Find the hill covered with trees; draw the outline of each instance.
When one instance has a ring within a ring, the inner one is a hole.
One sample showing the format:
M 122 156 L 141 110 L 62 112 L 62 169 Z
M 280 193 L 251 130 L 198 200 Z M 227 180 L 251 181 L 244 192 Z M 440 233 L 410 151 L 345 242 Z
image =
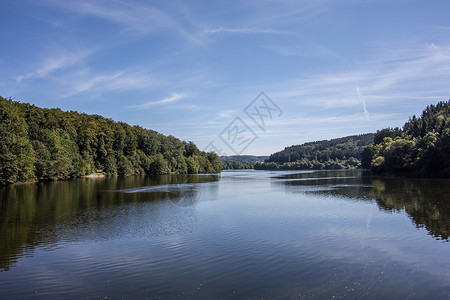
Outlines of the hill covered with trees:
M 52 109 L 40 108 L 27 103 L 22 103 L 0 97 L 0 134 L 2 142 L 0 146 L 0 184 L 4 184 L 40 180 L 53 180 L 86 175 L 98 172 L 109 174 L 127 175 L 136 174 L 153 174 L 212 173 L 221 171 L 222 165 L 217 154 L 211 152 L 207 153 L 200 151 L 194 143 L 182 141 L 172 136 L 166 136 L 139 126 L 131 126 L 122 122 L 117 122 L 98 115 L 90 115 L 73 111 L 65 112 L 59 109 Z
M 445 177 L 450 177 L 450 101 L 428 106 L 418 119 L 415 115 L 406 122 L 402 129 L 396 128 L 392 129 L 390 128 L 381 130 L 376 133 L 373 143 L 364 149 L 362 157 L 362 166 L 376 173 L 407 174 L 418 176 Z
M 223 169 L 253 169 L 255 165 L 255 163 L 260 162 L 264 162 L 265 159 L 267 159 L 267 156 L 263 156 L 243 155 L 233 155 L 231 156 L 221 156 L 219 157 L 223 165 Z
M 281 151 L 273 154 L 266 159 L 264 163 L 255 163 L 255 169 L 286 170 L 293 169 L 297 170 L 308 169 L 348 169 L 359 168 L 361 165 L 361 153 L 364 148 L 373 142 L 374 133 L 350 136 L 328 140 L 316 141 L 288 147 Z

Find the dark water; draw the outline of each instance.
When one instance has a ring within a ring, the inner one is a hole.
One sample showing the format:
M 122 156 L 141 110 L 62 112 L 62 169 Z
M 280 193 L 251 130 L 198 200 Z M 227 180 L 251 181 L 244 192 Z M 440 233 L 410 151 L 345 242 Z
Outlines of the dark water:
M 200 175 L 80 179 L 68 181 L 4 187 L 0 189 L 0 299 L 221 299 L 450 299 L 450 180 L 364 177 L 359 171 L 274 172 L 262 171 L 231 171 L 216 175 Z

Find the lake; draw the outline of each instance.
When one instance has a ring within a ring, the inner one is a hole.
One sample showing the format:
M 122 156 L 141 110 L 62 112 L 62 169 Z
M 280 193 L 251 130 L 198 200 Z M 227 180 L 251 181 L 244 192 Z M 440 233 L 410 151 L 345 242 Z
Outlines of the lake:
M 173 175 L 79 179 L 46 183 L 14 185 L 0 188 L 0 299 L 291 299 L 450 299 L 450 180 L 368 177 L 358 170 L 273 172 L 269 171 L 239 170 L 207 175 Z

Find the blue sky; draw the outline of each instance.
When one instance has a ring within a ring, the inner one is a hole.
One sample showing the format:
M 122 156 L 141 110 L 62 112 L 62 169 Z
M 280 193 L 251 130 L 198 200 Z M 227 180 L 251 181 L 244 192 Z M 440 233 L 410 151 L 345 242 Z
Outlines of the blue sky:
M 186 140 L 192 140 L 202 149 L 212 142 L 224 154 L 245 154 L 266 155 L 294 144 L 370 132 L 387 127 L 401 126 L 412 114 L 419 114 L 427 105 L 450 98 L 450 0 L 407 1 L 403 0 L 215 1 L 122 1 L 0 0 L 0 95 L 44 107 L 53 107 L 95 114 L 151 129 Z M 243 111 L 263 91 L 279 109 L 261 128 Z M 256 137 L 246 148 L 230 149 L 220 136 L 238 117 Z

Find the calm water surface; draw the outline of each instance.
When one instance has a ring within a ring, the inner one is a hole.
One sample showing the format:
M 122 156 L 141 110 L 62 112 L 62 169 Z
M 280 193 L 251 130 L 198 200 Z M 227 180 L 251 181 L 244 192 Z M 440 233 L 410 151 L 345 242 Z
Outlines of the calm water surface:
M 83 179 L 27 185 L 17 185 L 0 188 L 0 299 L 175 299 L 430 299 L 450 299 L 450 180 L 381 178 L 362 176 L 360 171 L 273 172 L 265 171 L 227 171 L 217 175 L 150 176 L 116 178 Z

